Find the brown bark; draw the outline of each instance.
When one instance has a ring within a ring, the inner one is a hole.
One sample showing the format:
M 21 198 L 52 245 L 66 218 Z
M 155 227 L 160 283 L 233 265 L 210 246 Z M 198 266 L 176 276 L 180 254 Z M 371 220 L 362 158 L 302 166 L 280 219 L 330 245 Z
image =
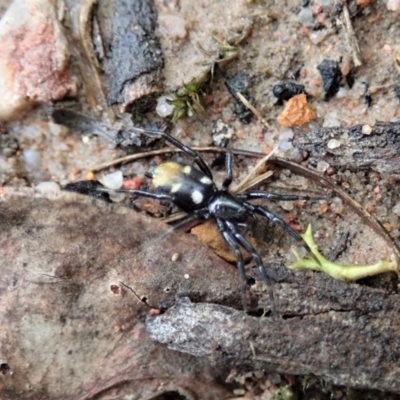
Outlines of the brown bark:
M 194 399 L 206 390 L 211 400 L 227 397 L 227 389 L 219 383 L 228 376 L 230 368 L 266 368 L 296 374 L 310 373 L 338 384 L 400 391 L 399 330 L 399 296 L 358 284 L 345 284 L 318 273 L 290 271 L 270 264 L 269 271 L 275 281 L 274 290 L 279 317 L 252 317 L 241 311 L 240 282 L 235 268 L 225 263 L 188 234 L 177 232 L 160 241 L 159 237 L 168 228 L 156 221 L 127 209 L 112 207 L 69 193 L 51 199 L 34 197 L 32 191 L 25 189 L 18 192 L 3 189 L 0 193 L 0 261 L 2 272 L 0 283 L 0 361 L 3 378 L 0 382 L 0 398 L 91 399 L 133 393 L 146 399 L 172 389 Z M 270 306 L 267 288 L 258 281 L 249 291 L 249 309 L 254 310 Z M 166 309 L 164 314 L 145 317 L 149 310 L 127 287 L 155 308 Z M 173 352 L 159 342 L 182 352 Z

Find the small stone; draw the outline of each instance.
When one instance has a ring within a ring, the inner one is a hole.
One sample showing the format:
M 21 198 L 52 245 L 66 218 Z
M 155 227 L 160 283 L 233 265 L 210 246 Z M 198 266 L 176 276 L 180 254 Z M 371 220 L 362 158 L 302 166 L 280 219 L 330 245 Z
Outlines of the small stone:
M 35 186 L 35 193 L 42 195 L 48 195 L 46 194 L 54 195 L 58 194 L 61 190 L 59 185 L 55 182 L 42 182 Z
M 335 61 L 330 59 L 325 59 L 316 67 L 320 73 L 323 83 L 323 88 L 325 92 L 325 100 L 329 100 L 332 96 L 336 94 L 338 90 L 341 77 L 341 72 L 339 68 L 339 64 Z
M 323 172 L 327 171 L 330 166 L 326 161 L 319 161 L 317 164 L 317 169 L 319 172 Z
M 68 95 L 70 97 L 76 95 L 77 89 L 76 82 L 72 75 L 69 62 L 70 56 L 67 41 L 63 34 L 62 28 L 57 18 L 54 3 L 50 0 L 14 0 L 0 21 L 0 38 L 2 45 L 0 49 L 0 90 L 2 94 L 2 101 L 0 105 L 0 120 L 6 120 L 14 118 L 24 111 L 29 109 L 38 102 L 44 102 L 61 99 Z
M 169 103 L 166 97 L 162 96 L 157 99 L 157 103 L 156 110 L 157 114 L 162 117 L 166 117 L 172 114 L 174 110 L 175 106 Z
M 340 87 L 336 95 L 336 98 L 345 98 L 347 94 L 347 92 L 348 92 L 346 88 L 342 87 Z
M 121 188 L 123 184 L 123 177 L 122 172 L 119 170 L 112 173 L 100 176 L 98 179 L 103 185 L 105 187 L 112 190 L 117 190 Z
M 341 198 L 339 197 L 334 197 L 331 202 L 330 207 L 331 211 L 337 214 L 341 214 L 343 211 L 343 202 Z
M 314 21 L 313 14 L 311 9 L 307 7 L 308 8 L 304 7 L 306 8 L 301 8 L 300 12 L 298 14 L 299 19 L 303 26 L 310 27 L 312 26 Z
M 341 143 L 336 139 L 330 139 L 327 144 L 327 147 L 330 149 L 334 149 L 340 147 Z
M 294 136 L 294 133 L 292 129 L 283 129 L 280 134 L 279 139 L 279 140 L 284 141 L 288 140 L 292 140 Z
M 316 114 L 310 107 L 307 101 L 307 96 L 304 94 L 300 94 L 293 97 L 287 102 L 283 111 L 278 117 L 278 123 L 282 126 L 288 128 L 295 126 L 300 126 L 305 124 L 311 121 L 316 119 Z
M 294 207 L 293 201 L 280 201 L 279 204 L 282 208 L 283 209 L 287 211 L 291 211 L 295 208 Z
M 367 124 L 362 126 L 362 134 L 366 135 L 370 135 L 372 132 L 372 127 L 369 125 Z
M 382 224 L 387 232 L 391 232 L 393 229 L 392 225 L 388 222 L 383 222 L 383 224 Z
M 172 263 L 173 262 L 177 262 L 180 258 L 180 254 L 178 253 L 174 253 L 171 258 Z
M 386 6 L 389 11 L 393 11 L 396 12 L 400 11 L 400 0 L 388 0 L 386 4 Z
M 288 151 L 292 149 L 293 149 L 293 145 L 292 142 L 288 141 L 281 141 L 279 145 L 279 149 L 282 151 Z
M 41 165 L 41 157 L 39 153 L 35 150 L 27 149 L 28 150 L 24 150 L 22 155 L 25 165 L 26 169 L 29 171 L 36 171 L 40 169 Z
M 222 119 L 219 119 L 213 124 L 212 128 L 212 132 L 213 142 L 214 146 L 219 147 L 227 140 L 229 140 L 233 137 L 234 131 L 233 127 L 228 124 L 225 123 Z

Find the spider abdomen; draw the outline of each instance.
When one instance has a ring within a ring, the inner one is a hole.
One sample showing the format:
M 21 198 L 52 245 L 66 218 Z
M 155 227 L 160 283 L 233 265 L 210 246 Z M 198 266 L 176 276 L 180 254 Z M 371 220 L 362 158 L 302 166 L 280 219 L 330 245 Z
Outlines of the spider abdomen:
M 167 194 L 173 197 L 173 202 L 180 208 L 185 211 L 190 211 L 200 209 L 206 207 L 216 191 L 216 187 L 211 179 L 200 171 L 192 166 L 171 161 L 160 164 L 152 171 L 153 184 L 159 193 Z

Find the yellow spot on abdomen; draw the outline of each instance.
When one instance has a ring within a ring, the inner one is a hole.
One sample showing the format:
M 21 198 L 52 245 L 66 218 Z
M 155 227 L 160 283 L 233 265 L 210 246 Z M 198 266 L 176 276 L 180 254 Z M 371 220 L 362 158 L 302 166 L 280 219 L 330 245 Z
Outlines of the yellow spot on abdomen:
M 172 162 L 167 162 L 163 163 L 156 167 L 153 173 L 153 183 L 155 187 L 166 186 L 173 186 L 177 184 L 181 184 L 183 178 L 182 167 L 180 164 L 170 161 Z

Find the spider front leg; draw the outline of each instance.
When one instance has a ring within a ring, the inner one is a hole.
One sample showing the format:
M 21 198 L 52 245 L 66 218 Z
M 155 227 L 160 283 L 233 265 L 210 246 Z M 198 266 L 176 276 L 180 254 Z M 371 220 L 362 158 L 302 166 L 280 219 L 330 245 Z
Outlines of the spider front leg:
M 247 240 L 242 233 L 238 231 L 234 223 L 225 220 L 225 224 L 229 232 L 233 235 L 236 240 L 252 257 L 257 267 L 261 277 L 264 283 L 268 286 L 269 290 L 269 295 L 273 314 L 277 315 L 275 307 L 274 297 L 273 293 L 272 282 L 266 270 L 262 260 L 260 256 L 254 247 Z
M 235 237 L 231 231 L 228 228 L 223 220 L 217 218 L 217 224 L 221 234 L 224 239 L 230 248 L 234 251 L 236 258 L 238 271 L 242 280 L 242 289 L 241 287 L 242 295 L 242 301 L 244 309 L 247 313 L 246 291 L 247 285 L 247 280 L 245 272 L 245 268 L 244 259 L 239 246 Z
M 185 145 L 181 142 L 165 132 L 161 131 L 153 130 L 147 130 L 143 128 L 133 127 L 133 129 L 146 135 L 151 136 L 162 136 L 168 141 L 176 147 L 184 152 L 190 156 L 193 157 L 194 161 L 203 173 L 207 176 L 212 180 L 212 174 L 209 168 L 205 162 L 199 154 L 188 146 Z
M 268 192 L 266 191 L 252 191 L 244 193 L 238 194 L 237 197 L 242 200 L 265 199 L 275 201 L 284 201 L 305 200 L 311 200 L 312 198 L 307 195 L 294 195 L 290 194 L 288 195 Z
M 123 189 L 113 190 L 104 188 L 100 188 L 97 190 L 101 191 L 111 193 L 109 192 L 118 193 L 127 193 L 132 194 L 143 197 L 155 199 L 160 200 L 160 201 L 165 200 L 173 202 L 174 200 L 172 196 L 165 194 L 154 193 L 141 190 L 133 189 Z
M 252 212 L 261 215 L 280 227 L 284 230 L 297 241 L 311 254 L 312 258 L 316 261 L 318 265 L 321 265 L 319 261 L 313 253 L 311 249 L 305 241 L 300 234 L 291 227 L 280 217 L 273 213 L 263 206 L 255 205 L 249 203 L 245 203 L 246 208 Z

